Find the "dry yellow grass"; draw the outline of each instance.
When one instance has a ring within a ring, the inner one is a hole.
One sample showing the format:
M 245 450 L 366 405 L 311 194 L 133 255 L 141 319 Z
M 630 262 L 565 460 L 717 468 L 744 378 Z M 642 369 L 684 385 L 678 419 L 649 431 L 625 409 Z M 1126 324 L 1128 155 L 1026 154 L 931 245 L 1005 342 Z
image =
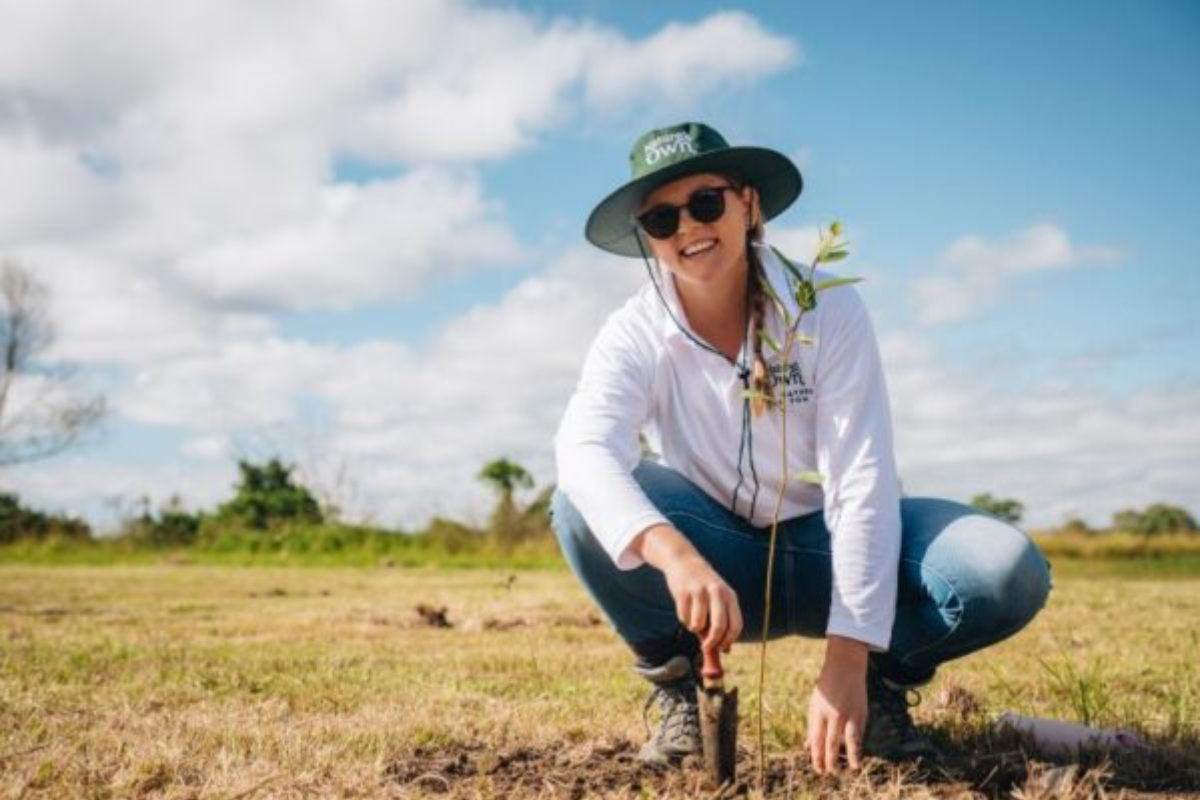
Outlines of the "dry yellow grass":
M 631 764 L 631 749 L 644 735 L 641 710 L 646 688 L 628 669 L 628 657 L 568 573 L 365 569 L 261 569 L 184 566 L 96 567 L 0 566 L 0 795 L 7 797 L 321 797 L 502 796 L 516 791 L 527 796 L 687 796 L 698 789 L 691 773 L 646 776 Z M 1198 741 L 1200 580 L 1145 581 L 1060 577 L 1048 611 L 1017 638 L 948 668 L 917 715 L 963 753 L 1014 746 L 986 733 L 988 717 L 1003 711 L 1138 727 L 1154 735 L 1163 755 L 1140 766 L 1117 762 L 1107 772 L 1032 770 L 1019 753 L 990 753 L 958 775 L 929 780 L 877 766 L 872 774 L 829 784 L 812 778 L 799 757 L 807 696 L 822 650 L 815 642 L 781 641 L 770 647 L 768 696 L 774 796 L 821 794 L 917 796 L 999 791 L 1010 771 L 1027 796 L 1088 796 L 1116 786 L 1200 788 L 1200 764 L 1188 759 Z M 744 647 L 728 660 L 745 709 L 753 708 L 755 653 Z M 446 608 L 452 629 L 429 628 L 414 610 L 419 603 Z M 749 721 L 743 723 L 742 745 L 752 747 Z

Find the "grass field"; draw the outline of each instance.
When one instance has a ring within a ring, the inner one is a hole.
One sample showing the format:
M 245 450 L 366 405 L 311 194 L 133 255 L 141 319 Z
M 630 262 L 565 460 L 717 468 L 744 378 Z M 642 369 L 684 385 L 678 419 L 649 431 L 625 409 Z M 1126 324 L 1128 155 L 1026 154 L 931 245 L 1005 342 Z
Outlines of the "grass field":
M 244 568 L 190 565 L 36 566 L 0 564 L 0 795 L 7 797 L 645 797 L 701 795 L 697 768 L 662 774 L 638 768 L 632 756 L 644 736 L 641 711 L 647 687 L 629 671 L 627 655 L 565 570 Z M 949 771 L 921 775 L 876 764 L 864 774 L 818 780 L 800 755 L 808 693 L 821 653 L 820 643 L 791 640 L 772 643 L 768 659 L 768 796 L 1057 797 L 1178 797 L 1200 792 L 1200 576 L 1149 579 L 1115 570 L 1094 573 L 1079 565 L 1059 570 L 1049 608 L 1017 638 L 946 668 L 916 713 L 955 756 Z M 1044 763 L 1009 736 L 990 733 L 989 719 L 1004 711 L 1138 729 L 1148 735 L 1149 749 L 1109 759 L 1091 755 L 1077 768 Z M 743 790 L 755 795 L 753 719 L 757 647 L 743 646 L 727 661 L 742 695 Z M 446 609 L 450 628 L 433 627 L 414 610 L 419 604 Z

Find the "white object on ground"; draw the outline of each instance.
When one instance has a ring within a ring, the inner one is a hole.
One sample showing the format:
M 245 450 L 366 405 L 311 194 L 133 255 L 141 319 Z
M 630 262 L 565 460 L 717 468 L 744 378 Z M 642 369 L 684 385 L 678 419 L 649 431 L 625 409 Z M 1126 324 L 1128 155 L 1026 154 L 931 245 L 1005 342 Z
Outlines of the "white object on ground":
M 1024 735 L 1043 753 L 1064 756 L 1076 755 L 1080 750 L 1093 749 L 1131 749 L 1143 744 L 1143 740 L 1136 732 L 1125 729 L 1105 729 L 1057 720 L 1037 718 L 1006 712 L 994 723 L 997 730 L 1008 726 Z

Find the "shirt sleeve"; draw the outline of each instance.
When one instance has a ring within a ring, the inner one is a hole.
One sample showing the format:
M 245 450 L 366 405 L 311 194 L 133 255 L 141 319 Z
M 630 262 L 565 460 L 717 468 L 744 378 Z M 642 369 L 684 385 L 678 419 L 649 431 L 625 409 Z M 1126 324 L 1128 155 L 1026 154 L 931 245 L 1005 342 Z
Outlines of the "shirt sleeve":
M 569 498 L 613 561 L 620 569 L 633 569 L 644 562 L 628 549 L 630 544 L 645 529 L 668 520 L 650 501 L 631 474 L 642 456 L 638 435 L 650 412 L 654 357 L 624 326 L 616 315 L 605 324 L 587 356 L 579 384 L 569 402 L 555 440 L 559 490 Z
M 825 522 L 832 536 L 832 598 L 827 633 L 862 641 L 877 651 L 888 649 L 895 616 L 900 545 L 899 485 L 894 459 L 890 407 L 878 348 L 867 310 L 854 289 L 842 286 L 821 294 L 817 311 L 825 316 L 820 330 L 816 383 L 816 445 L 818 470 L 823 477 Z

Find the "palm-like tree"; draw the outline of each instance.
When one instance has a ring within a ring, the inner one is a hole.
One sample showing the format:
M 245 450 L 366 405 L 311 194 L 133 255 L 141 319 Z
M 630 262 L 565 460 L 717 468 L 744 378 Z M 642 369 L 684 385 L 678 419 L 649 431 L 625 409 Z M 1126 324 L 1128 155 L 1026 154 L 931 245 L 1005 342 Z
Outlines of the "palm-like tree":
M 492 487 L 498 493 L 498 501 L 492 515 L 491 525 L 492 531 L 503 547 L 508 547 L 523 536 L 513 496 L 516 489 L 528 489 L 534 487 L 533 479 L 529 472 L 519 464 L 506 458 L 500 458 L 485 464 L 477 478 Z
M 483 467 L 477 477 L 497 491 L 502 503 L 511 504 L 514 491 L 519 488 L 526 489 L 533 487 L 533 479 L 529 472 L 519 464 L 506 458 L 500 458 L 490 462 Z

